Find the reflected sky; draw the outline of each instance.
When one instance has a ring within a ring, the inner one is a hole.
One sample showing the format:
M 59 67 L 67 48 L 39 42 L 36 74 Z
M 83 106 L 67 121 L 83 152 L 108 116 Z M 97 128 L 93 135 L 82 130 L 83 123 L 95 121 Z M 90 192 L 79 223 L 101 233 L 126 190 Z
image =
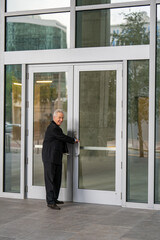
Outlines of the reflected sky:
M 7 12 L 12 11 L 29 10 L 49 8 L 63 7 L 67 7 L 70 6 L 70 0 L 60 0 L 56 1 L 48 0 L 28 0 L 26 3 L 26 0 L 8 0 L 7 3 Z M 131 7 L 114 9 L 110 10 L 112 11 L 111 18 L 111 25 L 119 24 L 123 24 L 125 22 L 123 13 L 128 14 L 134 12 L 146 12 L 148 17 L 150 16 L 150 8 L 149 6 L 146 6 L 142 7 Z M 70 20 L 66 14 L 57 14 L 56 16 L 56 20 L 58 21 L 69 29 L 70 24 Z M 41 15 L 42 20 L 43 19 L 50 20 L 54 19 L 54 16 L 49 14 L 44 14 L 46 15 Z M 111 3 L 126 2 L 126 0 L 112 0 Z M 131 2 L 134 0 L 127 0 L 127 2 Z M 27 4 L 30 2 L 31 2 L 31 4 Z
M 157 19 L 159 22 L 160 18 L 160 5 L 157 5 Z
M 32 10 L 39 9 L 55 8 L 64 7 L 69 7 L 70 5 L 70 0 L 35 0 L 27 0 L 29 1 L 23 0 L 7 0 L 7 2 L 6 6 L 7 12 L 14 11 Z M 132 2 L 137 0 L 111 0 L 111 3 L 119 3 Z
M 14 11 L 32 10 L 39 9 L 55 8 L 60 7 L 69 7 L 70 5 L 70 0 L 37 0 L 27 0 L 29 1 L 23 0 L 7 0 L 7 12 Z
M 146 21 L 147 23 L 147 18 L 148 16 L 148 20 L 149 22 L 150 14 L 150 7 L 148 6 L 144 6 L 146 7 L 138 7 L 122 8 L 116 9 L 116 8 L 111 10 L 111 25 L 121 24 L 126 23 L 126 20 L 124 18 L 124 14 L 130 14 L 134 12 L 138 13 L 139 12 L 146 12 Z

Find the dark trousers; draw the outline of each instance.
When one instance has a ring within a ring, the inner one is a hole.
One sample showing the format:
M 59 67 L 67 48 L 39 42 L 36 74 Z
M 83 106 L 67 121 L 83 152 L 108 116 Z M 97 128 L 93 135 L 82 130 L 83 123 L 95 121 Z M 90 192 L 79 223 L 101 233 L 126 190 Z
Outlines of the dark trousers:
M 58 199 L 61 183 L 62 169 L 62 165 L 58 165 L 53 163 L 43 162 L 44 166 L 44 176 L 45 182 L 46 194 L 46 198 L 47 204 L 54 204 L 57 199 Z

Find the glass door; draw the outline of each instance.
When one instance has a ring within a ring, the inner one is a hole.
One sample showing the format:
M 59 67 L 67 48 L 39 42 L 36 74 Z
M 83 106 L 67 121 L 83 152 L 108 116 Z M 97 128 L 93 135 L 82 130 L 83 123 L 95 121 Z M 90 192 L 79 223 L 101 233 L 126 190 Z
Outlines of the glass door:
M 44 65 L 40 66 L 38 65 L 36 66 L 29 66 L 28 71 L 29 75 L 28 80 L 28 101 L 27 106 L 28 111 L 27 115 L 28 117 L 28 144 L 27 148 L 28 158 L 28 198 L 36 198 L 45 199 L 44 175 L 43 171 L 42 154 L 42 145 L 44 137 L 45 131 L 47 127 L 52 119 L 52 113 L 58 108 L 63 109 L 64 113 L 64 121 L 61 127 L 66 135 L 68 131 L 72 131 L 72 112 L 71 101 L 73 92 L 72 88 L 73 84 L 73 67 L 69 66 L 62 66 Z M 63 158 L 63 165 L 62 167 L 63 171 L 62 182 L 60 195 L 60 199 L 67 200 L 72 200 L 72 191 L 71 187 L 72 175 L 72 162 L 70 158 L 72 154 L 68 155 L 70 156 L 64 155 Z M 69 149 L 71 154 L 72 149 Z
M 80 143 L 75 152 L 74 167 L 73 171 L 74 175 L 73 184 L 74 184 L 73 191 L 73 200 L 77 202 L 83 202 L 107 204 L 121 205 L 121 142 L 122 120 L 122 64 L 107 64 L 105 65 L 92 65 L 76 66 L 74 70 L 74 115 L 74 128 L 77 133 L 77 137 L 80 139 Z

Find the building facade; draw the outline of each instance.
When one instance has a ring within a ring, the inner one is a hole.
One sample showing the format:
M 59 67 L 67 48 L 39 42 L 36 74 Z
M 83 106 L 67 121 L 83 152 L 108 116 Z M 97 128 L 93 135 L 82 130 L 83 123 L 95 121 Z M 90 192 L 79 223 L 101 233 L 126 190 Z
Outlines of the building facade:
M 74 0 L 40 1 L 8 0 L 0 0 L 0 108 L 0 197 L 45 199 L 43 168 L 41 154 L 45 130 L 52 118 L 52 114 L 55 109 L 60 108 L 64 109 L 65 117 L 62 128 L 64 132 L 72 136 L 76 135 L 80 140 L 80 144 L 69 146 L 69 155 L 63 155 L 63 172 L 60 198 L 66 201 L 119 205 L 125 207 L 132 207 L 160 209 L 160 110 L 159 59 L 160 55 L 160 0 Z

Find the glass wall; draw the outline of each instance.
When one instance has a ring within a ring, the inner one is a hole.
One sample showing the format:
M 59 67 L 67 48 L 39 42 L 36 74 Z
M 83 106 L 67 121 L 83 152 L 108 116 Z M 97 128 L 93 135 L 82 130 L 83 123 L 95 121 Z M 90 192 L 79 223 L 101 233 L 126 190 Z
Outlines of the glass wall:
M 20 173 L 21 165 L 20 167 L 21 151 L 21 104 L 22 98 L 21 90 L 22 86 L 21 81 L 21 65 L 7 65 L 5 73 L 5 114 L 4 143 L 5 148 L 4 151 L 4 192 L 20 193 Z
M 116 108 L 115 104 L 116 98 L 115 92 L 116 92 L 115 72 L 98 72 L 81 72 L 80 77 L 80 125 L 81 153 L 79 160 L 79 188 L 83 189 L 104 190 L 115 190 L 115 150 L 116 146 L 115 131 L 116 118 L 115 116 Z M 6 0 L 6 10 L 8 13 L 6 18 L 5 41 L 5 51 L 12 51 L 11 58 L 16 57 L 14 51 L 56 49 L 65 49 L 70 48 L 70 0 L 43 1 L 41 0 L 28 0 L 27 5 L 25 0 Z M 138 61 L 128 61 L 128 99 L 127 120 L 128 120 L 127 131 L 127 202 L 141 202 L 146 203 L 148 198 L 148 130 L 149 85 L 149 62 L 145 60 Z M 150 33 L 150 6 L 129 7 L 125 7 L 109 9 L 79 10 L 88 8 L 76 8 L 76 18 L 75 26 L 76 38 L 74 39 L 76 48 L 115 46 L 142 45 L 150 43 L 149 35 Z M 7 65 L 5 71 L 5 99 L 4 113 L 5 117 L 4 136 L 4 192 L 20 193 L 21 125 L 21 65 Z M 45 129 L 51 118 L 49 113 L 53 107 L 53 102 L 58 105 L 59 98 L 65 113 L 65 120 L 62 127 L 66 134 L 67 128 L 67 80 L 66 73 L 59 74 L 64 81 L 61 82 L 61 89 L 55 81 L 56 77 L 53 73 L 34 75 L 34 108 L 33 159 L 33 182 L 35 186 L 43 186 L 43 168 L 41 160 L 41 147 L 44 135 Z M 157 12 L 158 17 L 157 26 L 157 60 L 156 93 L 156 132 L 155 161 L 155 202 L 160 204 L 160 154 L 159 149 L 160 137 L 159 98 L 160 100 L 159 68 L 160 50 L 159 52 L 160 38 L 159 24 L 160 8 L 158 5 Z M 66 8 L 66 12 L 31 15 L 33 13 L 28 12 L 29 15 L 14 16 L 15 14 L 11 11 L 19 11 L 58 8 Z M 74 5 L 78 6 L 91 5 L 96 4 L 129 3 L 138 0 L 77 0 Z M 67 157 L 63 157 L 63 182 L 62 187 L 66 187 L 66 183 L 67 173 L 66 169 L 67 163 Z M 52 81 L 51 83 L 39 83 L 42 79 Z M 94 151 L 89 149 L 89 147 L 94 148 Z M 28 65 L 24 58 L 24 64 Z M 44 112 L 44 103 L 45 105 L 45 115 Z M 95 134 L 98 138 L 93 137 Z M 37 53 L 32 52 L 33 55 Z M 90 111 L 89 115 L 86 114 Z
M 57 8 L 60 7 L 66 7 L 70 6 L 70 0 L 53 0 L 55 1 L 49 0 L 27 0 L 29 1 L 23 0 L 6 0 L 6 10 L 7 12 L 14 11 L 32 10 L 39 9 Z
M 80 130 L 79 134 L 80 138 L 81 148 L 79 160 L 79 189 L 85 189 L 100 190 L 115 191 L 115 169 L 116 147 L 116 70 L 110 70 L 106 71 L 88 71 L 80 72 L 80 88 L 79 92 L 80 96 L 80 124 L 79 126 Z
M 137 7 L 114 9 L 93 10 L 85 11 L 78 11 L 76 17 L 76 47 L 93 47 L 108 46 L 131 45 L 136 45 L 149 44 L 150 20 L 150 14 L 148 5 L 143 7 Z
M 77 0 L 77 6 L 88 5 L 100 4 L 115 3 L 121 3 L 128 2 L 139 1 L 137 0 Z
M 156 74 L 156 118 L 155 122 L 156 128 L 155 133 L 156 137 L 155 146 L 155 203 L 156 203 L 160 204 L 160 5 L 157 5 L 157 50 Z
M 34 50 L 51 49 L 70 48 L 70 13 L 54 13 L 56 14 L 51 14 L 33 15 L 29 16 L 11 17 L 6 17 L 6 51 Z
M 128 61 L 128 117 L 127 115 L 128 121 L 128 134 L 127 138 L 128 142 L 127 147 L 127 201 L 132 202 L 140 202 L 147 203 L 148 199 L 148 121 L 149 115 L 148 117 L 149 105 L 149 64 L 148 60 L 143 60 L 139 61 Z

